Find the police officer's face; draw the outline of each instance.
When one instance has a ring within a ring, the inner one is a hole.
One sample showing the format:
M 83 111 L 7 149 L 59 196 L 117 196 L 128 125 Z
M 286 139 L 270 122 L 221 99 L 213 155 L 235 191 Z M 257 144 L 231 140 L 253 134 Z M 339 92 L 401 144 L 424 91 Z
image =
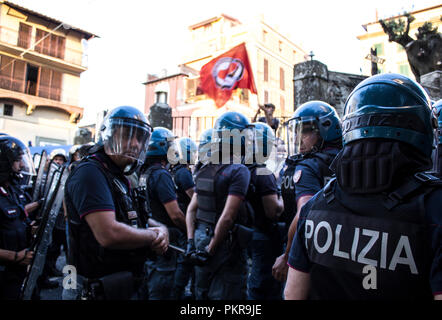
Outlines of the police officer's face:
M 53 158 L 53 162 L 54 162 L 59 165 L 63 165 L 65 162 L 65 161 L 64 157 L 60 156 L 56 156 Z
M 315 131 L 307 130 L 308 131 L 304 131 L 301 135 L 300 146 L 300 152 L 303 153 L 307 153 L 311 151 L 318 141 L 318 136 L 316 132 Z
M 14 173 L 18 173 L 25 167 L 22 157 L 21 159 L 13 162 L 12 166 L 12 170 Z
M 72 160 L 73 162 L 81 160 L 80 154 L 79 152 L 75 152 L 72 156 Z
M 114 151 L 117 151 L 118 155 L 113 155 L 112 158 L 117 165 L 121 167 L 125 167 L 135 162 L 139 155 L 142 149 L 143 145 L 143 138 L 138 135 L 142 132 L 133 131 L 131 127 L 122 126 L 115 129 L 113 136 L 114 144 Z

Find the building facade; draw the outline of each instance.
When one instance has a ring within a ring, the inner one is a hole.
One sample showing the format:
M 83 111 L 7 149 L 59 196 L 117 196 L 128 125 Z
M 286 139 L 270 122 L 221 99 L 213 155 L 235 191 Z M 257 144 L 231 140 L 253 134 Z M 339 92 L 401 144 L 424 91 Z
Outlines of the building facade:
M 80 74 L 87 70 L 86 63 L 86 56 L 83 50 L 83 42 L 95 37 L 93 34 L 67 25 L 62 22 L 7 1 L 0 1 L 0 132 L 9 134 L 21 140 L 34 146 L 41 146 L 51 144 L 72 144 L 77 127 L 77 123 L 83 115 L 83 109 L 79 105 Z
M 377 48 L 377 56 L 385 60 L 383 64 L 378 64 L 378 69 L 380 73 L 399 73 L 415 79 L 414 75 L 410 68 L 405 50 L 402 46 L 397 43 L 388 41 L 388 35 L 384 33 L 382 27 L 378 21 L 374 21 L 363 25 L 365 33 L 356 37 L 360 40 L 365 52 L 370 53 L 370 48 Z M 442 4 L 410 12 L 415 19 L 411 24 L 409 34 L 412 38 L 416 39 L 415 35 L 420 27 L 426 22 L 431 22 L 433 26 L 437 26 L 440 33 L 442 30 Z M 371 75 L 371 61 L 365 59 L 362 68 L 363 74 Z M 406 17 L 398 15 L 384 20 L 393 20 L 401 18 L 406 23 Z
M 295 108 L 294 104 L 293 65 L 307 60 L 307 53 L 274 28 L 266 23 L 262 16 L 245 24 L 238 20 L 225 14 L 217 16 L 195 24 L 189 27 L 189 44 L 180 68 L 180 73 L 166 77 L 158 77 L 146 82 L 146 99 L 145 112 L 149 114 L 149 109 L 155 101 L 162 99 L 172 107 L 175 135 L 187 135 L 196 139 L 203 130 L 213 125 L 217 117 L 227 110 L 233 110 L 241 112 L 252 119 L 258 109 L 258 104 L 272 103 L 276 106 L 275 117 L 287 117 L 292 115 Z M 199 72 L 203 65 L 220 55 L 243 42 L 245 43 L 253 73 L 258 94 L 251 94 L 248 89 L 237 89 L 224 107 L 218 109 L 212 100 L 197 91 L 199 80 Z

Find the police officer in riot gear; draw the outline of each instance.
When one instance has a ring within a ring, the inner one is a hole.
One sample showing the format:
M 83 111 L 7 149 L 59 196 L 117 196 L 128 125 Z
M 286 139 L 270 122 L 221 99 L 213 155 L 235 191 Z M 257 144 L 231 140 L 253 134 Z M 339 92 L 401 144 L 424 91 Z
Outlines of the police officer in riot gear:
M 168 233 L 166 228 L 136 210 L 135 198 L 126 177 L 135 171 L 144 162 L 151 129 L 144 114 L 134 107 L 122 106 L 114 109 L 107 114 L 100 129 L 98 143 L 89 150 L 89 155 L 73 168 L 66 182 L 65 191 L 65 203 L 68 217 L 70 246 L 73 260 L 67 263 L 76 266 L 78 290 L 68 289 L 63 290 L 63 299 L 78 299 L 79 295 L 84 299 L 129 299 L 134 296 L 143 278 L 143 267 L 150 249 L 158 253 L 164 253 L 168 246 Z
M 178 162 L 171 166 L 171 174 L 175 183 L 177 192 L 178 203 L 183 213 L 185 213 L 192 197 L 194 192 L 194 183 L 190 166 L 196 165 L 197 151 L 197 146 L 195 142 L 189 138 L 184 137 L 178 139 L 176 143 L 178 155 Z
M 283 249 L 283 242 L 278 227 L 277 220 L 283 210 L 283 203 L 278 194 L 278 190 L 275 176 L 266 166 L 266 162 L 269 158 L 275 145 L 275 136 L 271 127 L 261 122 L 253 123 L 255 131 L 255 136 L 253 150 L 253 163 L 247 165 L 250 171 L 251 176 L 249 189 L 246 198 L 253 208 L 254 216 L 253 235 L 251 245 L 251 253 L 252 265 L 248 280 L 248 300 L 278 300 L 282 299 L 282 288 L 281 283 L 275 280 L 272 275 L 272 267 L 275 260 Z
M 193 174 L 195 175 L 201 167 L 205 164 L 210 160 L 211 152 L 211 142 L 213 133 L 213 129 L 209 127 L 209 129 L 204 130 L 202 134 L 200 135 L 198 147 L 198 160 L 195 166 Z
M 170 239 L 171 243 L 180 247 L 185 246 L 186 240 L 185 235 L 186 229 L 185 216 L 178 203 L 175 186 L 174 182 L 170 173 L 166 169 L 166 165 L 177 160 L 177 148 L 174 140 L 176 138 L 170 130 L 162 127 L 155 127 L 147 148 L 147 153 L 145 166 L 142 170 L 142 174 L 146 182 L 147 197 L 149 200 L 151 212 L 153 218 L 167 227 L 169 231 Z M 176 292 L 174 288 L 174 282 L 177 266 L 177 252 L 169 249 L 164 256 L 159 256 L 155 259 L 147 261 L 148 296 L 150 300 L 164 300 L 173 299 Z
M 188 209 L 186 217 L 188 243 L 186 255 L 195 262 L 195 294 L 197 300 L 209 300 L 221 299 L 238 300 L 246 298 L 246 282 L 247 274 L 246 251 L 247 241 L 240 242 L 241 233 L 236 232 L 247 216 L 243 203 L 247 192 L 250 180 L 250 172 L 244 164 L 246 149 L 251 145 L 252 129 L 249 120 L 243 115 L 237 112 L 230 111 L 219 117 L 216 122 L 211 141 L 214 145 L 211 149 L 210 157 L 206 154 L 208 160 L 198 172 L 195 178 L 196 190 Z
M 187 208 L 194 193 L 194 186 L 195 186 L 190 166 L 194 166 L 197 159 L 197 145 L 192 139 L 185 137 L 177 139 L 178 162 L 171 167 L 171 174 L 176 187 L 178 205 L 184 214 L 187 212 Z M 177 269 L 175 275 L 175 282 L 174 299 L 179 300 L 185 298 L 184 293 L 185 288 L 192 276 L 193 270 L 192 264 L 186 263 L 183 255 L 178 255 L 177 260 Z M 193 296 L 193 286 L 191 286 L 191 292 Z M 184 237 L 186 237 L 186 233 L 184 233 Z
M 287 167 L 284 173 L 281 185 L 281 191 L 284 202 L 283 220 L 288 227 L 287 245 L 284 253 L 276 259 L 273 269 L 273 276 L 283 283 L 286 279 L 288 269 L 287 262 L 292 240 L 295 233 L 300 210 L 304 204 L 326 184 L 333 174 L 329 167 L 341 147 L 342 130 L 339 117 L 335 109 L 327 103 L 320 101 L 311 101 L 302 105 L 296 110 L 292 119 L 288 123 L 288 146 L 289 156 L 286 161 Z
M 18 183 L 22 179 L 23 175 L 35 175 L 35 170 L 29 150 L 20 140 L 3 134 L 0 138 L 0 300 L 15 300 L 19 298 L 21 286 L 26 275 L 26 267 L 31 263 L 34 253 L 26 249 L 29 247 L 30 236 L 29 231 L 30 221 L 28 214 L 39 206 L 34 203 L 29 205 L 25 204 L 27 200 L 23 192 Z
M 438 118 L 438 138 L 437 159 L 437 174 L 440 178 L 442 175 L 442 99 L 441 99 L 434 103 L 433 108 L 433 109 L 436 114 Z
M 369 78 L 360 83 L 349 96 L 345 105 L 343 125 L 343 149 L 332 163 L 337 176 L 303 208 L 289 259 L 290 268 L 285 291 L 286 299 L 384 299 L 431 299 L 433 293 L 437 299 L 442 298 L 441 243 L 442 236 L 440 208 L 442 204 L 442 193 L 439 180 L 423 171 L 432 168 L 431 156 L 434 145 L 433 131 L 437 124 L 426 91 L 416 82 L 400 74 L 381 74 Z

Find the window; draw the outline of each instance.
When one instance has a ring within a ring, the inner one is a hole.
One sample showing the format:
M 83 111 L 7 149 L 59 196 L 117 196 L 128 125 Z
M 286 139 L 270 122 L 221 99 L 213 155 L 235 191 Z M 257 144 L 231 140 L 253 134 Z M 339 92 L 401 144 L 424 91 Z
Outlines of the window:
M 408 77 L 410 76 L 410 68 L 408 64 L 403 64 L 399 66 L 399 73 Z
M 264 81 L 266 82 L 270 81 L 268 79 L 268 70 L 269 72 L 268 68 L 269 70 L 268 60 L 266 59 L 264 59 Z
M 384 54 L 384 50 L 383 45 L 382 43 L 377 43 L 379 44 L 375 44 L 374 47 L 377 51 L 377 55 L 380 56 L 378 55 L 382 55 Z
M 264 93 L 264 101 L 265 105 L 267 103 L 269 103 L 269 94 L 267 90 L 265 90 Z
M 156 95 L 156 103 L 160 103 L 167 104 L 167 92 L 161 91 L 159 91 L 155 93 Z
M 284 69 L 282 68 L 280 68 L 280 89 L 284 91 L 285 89 L 285 76 Z
M 60 101 L 61 97 L 61 89 L 62 75 L 61 73 L 47 68 L 41 67 L 40 72 L 40 80 L 38 92 L 38 96 L 49 99 Z
M 52 56 L 57 58 L 64 59 L 65 43 L 65 38 L 60 36 L 55 35 L 37 28 L 36 37 L 36 43 L 39 43 L 35 47 L 36 52 Z
M 262 41 L 265 42 L 266 42 L 267 36 L 267 31 L 263 30 L 262 35 Z
M 283 44 L 282 41 L 279 41 L 279 52 L 282 52 L 283 48 Z
M 20 23 L 19 28 L 19 32 L 18 41 L 17 45 L 22 48 L 28 49 L 30 46 L 31 42 L 31 38 L 32 26 L 27 25 L 23 23 Z
M 26 63 L 24 61 L 16 60 L 10 57 L 1 54 L 0 71 L 0 88 L 22 92 L 24 92 L 25 67 Z
M 284 96 L 280 96 L 280 110 L 283 112 L 285 109 L 285 101 Z
M 10 104 L 4 104 L 4 108 L 3 113 L 4 116 L 13 116 L 13 108 L 14 106 Z

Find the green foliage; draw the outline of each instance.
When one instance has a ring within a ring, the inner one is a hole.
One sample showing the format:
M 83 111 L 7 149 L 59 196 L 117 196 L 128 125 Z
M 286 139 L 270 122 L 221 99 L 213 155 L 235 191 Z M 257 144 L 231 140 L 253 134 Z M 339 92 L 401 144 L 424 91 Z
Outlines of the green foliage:
M 438 27 L 436 26 L 433 27 L 432 23 L 430 22 L 425 22 L 422 26 L 418 28 L 418 33 L 416 33 L 416 36 L 418 40 L 426 40 L 432 35 L 438 34 Z

